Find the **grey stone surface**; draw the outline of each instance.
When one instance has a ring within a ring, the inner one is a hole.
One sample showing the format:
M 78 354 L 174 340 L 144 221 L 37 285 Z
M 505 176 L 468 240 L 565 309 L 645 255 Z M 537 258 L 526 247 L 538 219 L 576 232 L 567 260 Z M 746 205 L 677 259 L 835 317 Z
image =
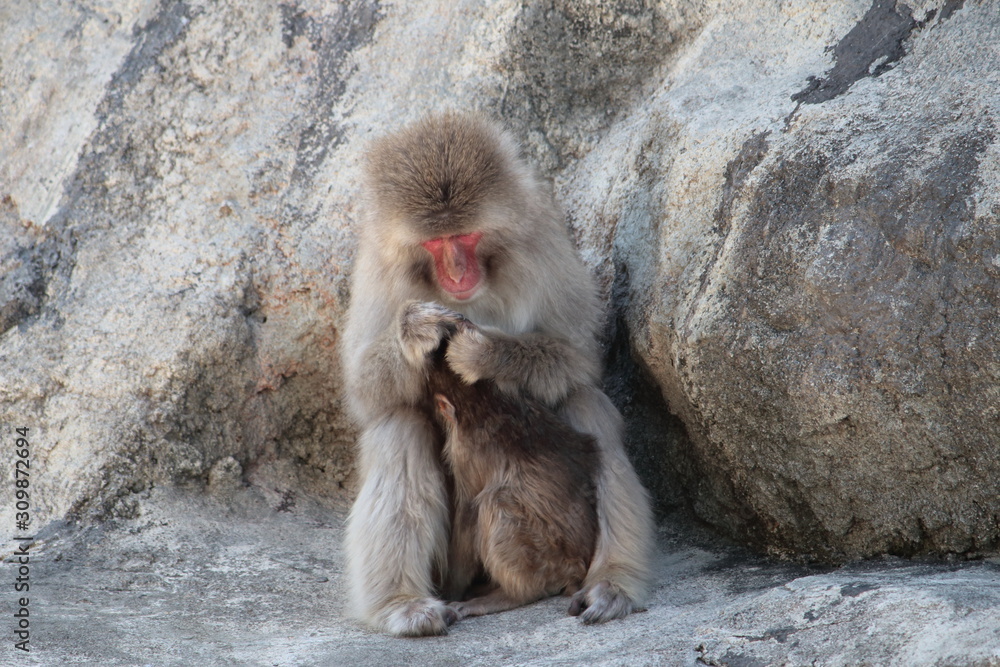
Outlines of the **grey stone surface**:
M 567 599 L 555 598 L 506 613 L 459 622 L 446 637 L 403 640 L 373 634 L 344 619 L 341 540 L 344 511 L 302 495 L 292 508 L 253 485 L 215 496 L 196 489 L 143 492 L 136 517 L 81 529 L 53 523 L 31 549 L 31 653 L 17 656 L 6 638 L 0 652 L 4 664 L 73 665 L 431 665 L 859 665 L 1000 665 L 1000 563 L 921 564 L 892 559 L 832 569 L 773 563 L 726 545 L 696 528 L 669 520 L 660 527 L 657 585 L 646 612 L 600 626 L 586 626 L 566 614 Z

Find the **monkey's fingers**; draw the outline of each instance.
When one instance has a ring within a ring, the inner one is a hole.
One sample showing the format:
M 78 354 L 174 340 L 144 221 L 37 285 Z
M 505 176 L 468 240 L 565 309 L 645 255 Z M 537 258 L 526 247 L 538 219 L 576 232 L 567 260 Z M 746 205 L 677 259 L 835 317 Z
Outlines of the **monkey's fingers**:
M 443 320 L 454 321 L 464 320 L 466 318 L 462 314 L 448 307 L 435 302 L 424 302 L 419 305 L 429 311 L 433 311 L 437 317 Z
M 460 319 L 455 324 L 453 333 L 478 332 L 479 328 L 471 321 L 464 316 L 460 315 Z
M 457 330 L 478 330 L 477 326 L 463 314 L 459 312 L 444 308 L 446 312 L 442 319 Z
M 487 376 L 485 369 L 489 356 L 488 338 L 476 328 L 459 331 L 450 341 L 446 355 L 447 362 L 451 369 L 459 375 L 465 383 L 470 385 Z
M 459 312 L 434 302 L 427 302 L 422 304 L 428 313 L 433 313 L 439 326 L 443 328 L 445 335 L 449 336 L 460 331 L 478 330 L 477 326 L 469 320 L 466 316 Z
M 567 613 L 572 616 L 579 616 L 587 606 L 585 591 L 581 589 L 572 595 Z

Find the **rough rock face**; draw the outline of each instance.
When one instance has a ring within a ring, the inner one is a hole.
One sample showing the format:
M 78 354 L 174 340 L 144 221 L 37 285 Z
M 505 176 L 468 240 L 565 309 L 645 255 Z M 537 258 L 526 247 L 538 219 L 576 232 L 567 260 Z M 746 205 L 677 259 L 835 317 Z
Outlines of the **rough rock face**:
M 375 20 L 372 6 L 335 6 L 314 18 L 275 7 L 261 14 L 233 4 L 115 3 L 114 9 L 37 5 L 3 19 L 20 41 L 7 38 L 2 56 L 5 120 L 0 166 L 5 234 L 2 242 L 0 407 L 6 438 L 14 427 L 30 428 L 33 511 L 37 522 L 67 514 L 130 514 L 129 495 L 156 483 L 213 479 L 213 466 L 229 467 L 235 459 L 248 479 L 269 467 L 266 484 L 280 503 L 303 487 L 335 491 L 351 472 L 350 431 L 340 411 L 336 340 L 351 242 L 346 230 L 351 216 L 351 181 L 335 178 L 344 160 L 325 160 L 342 136 L 333 109 L 343 92 L 348 55 L 371 36 Z M 296 476 L 287 462 L 303 463 Z
M 662 257 L 653 272 L 644 258 L 642 293 L 656 295 L 631 314 L 637 348 L 690 432 L 699 478 L 690 486 L 700 515 L 738 536 L 779 553 L 803 553 L 833 560 L 882 552 L 980 552 L 995 548 L 1000 538 L 1000 342 L 995 320 L 1000 301 L 1000 212 L 996 126 L 1000 102 L 994 95 L 998 54 L 990 47 L 1000 35 L 998 7 L 943 5 L 933 12 L 876 1 L 831 49 L 832 62 L 787 100 L 785 117 L 763 116 L 739 129 L 723 170 L 711 169 L 716 182 L 711 204 L 652 222 Z M 678 156 L 665 175 L 684 184 L 683 172 L 705 174 L 700 156 Z M 698 217 L 697 245 L 679 258 L 674 249 L 688 238 Z M 660 194 L 667 206 L 685 191 L 668 185 Z M 761 86 L 746 94 L 765 107 Z M 691 133 L 685 123 L 679 141 Z
M 329 494 L 350 483 L 352 431 L 340 407 L 336 348 L 353 248 L 359 161 L 369 137 L 440 107 L 489 109 L 507 120 L 548 175 L 608 302 L 608 388 L 628 417 L 630 451 L 663 508 L 690 503 L 701 518 L 762 549 L 834 560 L 878 553 L 979 553 L 1000 543 L 1000 341 L 995 326 L 1000 279 L 999 6 L 989 2 L 942 0 L 761 3 L 749 0 L 471 2 L 461 4 L 291 1 L 276 5 L 137 0 L 97 6 L 43 2 L 0 9 L 6 30 L 0 50 L 0 433 L 7 443 L 15 427 L 30 427 L 34 519 L 132 513 L 131 495 L 158 483 L 255 484 L 283 508 L 299 493 Z M 2 530 L 13 526 L 9 467 L 4 469 Z

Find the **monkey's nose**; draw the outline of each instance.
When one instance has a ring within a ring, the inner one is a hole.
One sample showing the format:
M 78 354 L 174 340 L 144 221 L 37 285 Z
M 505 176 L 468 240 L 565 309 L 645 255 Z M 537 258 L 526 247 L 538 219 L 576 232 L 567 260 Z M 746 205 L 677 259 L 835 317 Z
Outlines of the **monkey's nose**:
M 465 253 L 454 238 L 445 238 L 443 252 L 443 263 L 448 278 L 457 283 L 461 282 L 467 270 L 467 262 Z

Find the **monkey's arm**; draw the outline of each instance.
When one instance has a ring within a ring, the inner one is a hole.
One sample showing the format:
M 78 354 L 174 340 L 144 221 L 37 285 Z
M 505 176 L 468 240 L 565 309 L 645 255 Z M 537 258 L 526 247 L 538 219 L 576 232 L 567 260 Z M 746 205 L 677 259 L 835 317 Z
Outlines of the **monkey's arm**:
M 425 415 L 415 409 L 397 408 L 365 427 L 358 442 L 359 466 L 363 483 L 348 520 L 345 544 L 347 559 L 347 577 L 353 614 L 373 628 L 397 636 L 443 635 L 458 616 L 434 595 L 434 570 L 443 571 L 447 561 L 449 501 L 433 428 Z
M 427 357 L 462 319 L 460 315 L 437 304 L 411 301 L 403 304 L 388 326 L 361 347 L 359 357 L 347 377 L 348 389 L 352 410 L 365 423 L 376 416 L 399 407 L 414 406 L 426 393 Z
M 386 306 L 386 301 L 367 298 L 363 283 L 355 293 L 360 297 L 350 312 L 345 337 L 345 372 L 351 409 L 362 430 L 358 443 L 358 465 L 362 486 L 349 518 L 345 545 L 353 614 L 372 627 L 393 635 L 410 636 L 442 634 L 458 616 L 434 595 L 434 570 L 444 570 L 447 559 L 449 504 L 435 430 L 426 415 L 414 406 L 426 393 L 426 351 L 435 349 L 454 314 L 435 304 L 404 302 L 397 307 Z
M 600 377 L 595 351 L 560 337 L 541 333 L 510 335 L 496 330 L 464 328 L 455 335 L 449 344 L 447 359 L 450 366 L 469 384 L 484 378 L 493 379 L 502 390 L 512 392 L 523 389 L 545 403 L 553 405 L 561 401 L 576 387 L 596 384 Z
M 622 442 L 624 428 L 620 414 L 607 397 L 595 387 L 584 387 L 569 397 L 559 412 L 576 430 L 593 435 L 597 439 L 600 464 L 596 479 L 599 527 L 597 544 L 590 568 L 582 589 L 573 596 L 569 611 L 573 615 L 579 615 L 586 624 L 598 623 L 624 616 L 642 607 L 651 583 L 654 542 L 654 525 L 649 498 L 627 457 Z

